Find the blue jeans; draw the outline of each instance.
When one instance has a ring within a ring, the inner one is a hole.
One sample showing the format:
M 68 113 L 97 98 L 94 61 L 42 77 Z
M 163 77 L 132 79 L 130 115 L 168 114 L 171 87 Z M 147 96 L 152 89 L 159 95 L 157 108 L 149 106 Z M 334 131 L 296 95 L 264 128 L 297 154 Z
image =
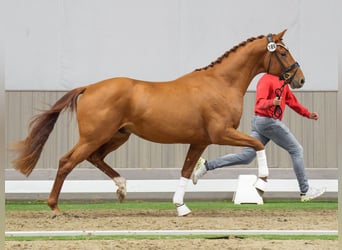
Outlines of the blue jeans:
M 301 193 L 306 193 L 308 190 L 308 181 L 305 172 L 303 154 L 303 148 L 285 124 L 276 119 L 259 116 L 253 116 L 251 124 L 251 130 L 252 128 L 251 136 L 258 139 L 265 145 L 271 140 L 279 146 L 286 150 L 290 154 L 293 166 Z M 254 149 L 246 146 L 241 153 L 235 154 L 228 154 L 213 160 L 205 162 L 207 170 L 212 170 L 218 168 L 229 166 L 248 164 L 256 157 L 256 153 Z

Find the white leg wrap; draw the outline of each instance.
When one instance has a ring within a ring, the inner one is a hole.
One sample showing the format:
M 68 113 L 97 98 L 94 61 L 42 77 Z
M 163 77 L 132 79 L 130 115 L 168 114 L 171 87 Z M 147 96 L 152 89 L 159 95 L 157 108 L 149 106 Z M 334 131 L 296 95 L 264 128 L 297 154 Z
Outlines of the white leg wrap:
M 179 184 L 173 197 L 173 202 L 175 205 L 177 209 L 178 216 L 185 216 L 190 214 L 191 212 L 191 210 L 184 204 L 183 200 L 185 192 L 186 187 L 188 182 L 189 182 L 189 179 L 182 177 L 181 176 L 179 183 Z
M 176 207 L 177 209 L 178 216 L 185 216 L 190 214 L 191 212 L 191 210 L 185 205 L 187 204 L 182 203 L 184 204 Z
M 181 176 L 179 183 L 179 184 L 173 197 L 173 203 L 177 206 L 179 206 L 183 204 L 184 203 L 183 200 L 185 192 L 185 189 L 189 180 L 189 179 L 182 177 Z
M 258 176 L 261 177 L 268 177 L 269 173 L 267 162 L 267 160 L 265 150 L 261 150 L 256 152 L 258 167 Z
M 264 192 L 266 191 L 267 182 L 262 179 L 258 178 L 254 185 L 255 188 Z

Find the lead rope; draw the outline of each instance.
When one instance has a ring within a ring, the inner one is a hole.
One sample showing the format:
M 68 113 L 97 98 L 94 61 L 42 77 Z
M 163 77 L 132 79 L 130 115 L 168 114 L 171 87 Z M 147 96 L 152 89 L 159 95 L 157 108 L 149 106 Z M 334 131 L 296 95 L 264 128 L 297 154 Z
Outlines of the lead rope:
M 283 112 L 280 105 L 276 105 L 273 112 L 273 118 L 278 119 L 281 117 Z M 275 94 L 278 99 L 279 100 L 282 95 L 284 88 L 287 83 L 285 82 L 284 81 L 283 85 L 275 90 Z

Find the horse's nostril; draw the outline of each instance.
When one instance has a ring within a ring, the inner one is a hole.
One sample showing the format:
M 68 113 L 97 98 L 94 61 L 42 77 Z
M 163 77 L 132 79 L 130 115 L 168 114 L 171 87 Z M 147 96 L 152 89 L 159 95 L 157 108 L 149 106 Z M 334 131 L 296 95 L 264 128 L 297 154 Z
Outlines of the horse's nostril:
M 300 82 L 302 86 L 303 84 L 304 86 L 305 81 L 304 77 L 303 80 L 302 78 Z

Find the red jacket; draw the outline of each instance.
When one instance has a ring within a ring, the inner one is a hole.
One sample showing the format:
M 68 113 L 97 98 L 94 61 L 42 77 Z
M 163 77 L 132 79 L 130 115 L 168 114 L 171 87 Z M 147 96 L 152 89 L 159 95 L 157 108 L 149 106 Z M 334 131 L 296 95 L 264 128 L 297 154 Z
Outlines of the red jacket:
M 274 98 L 276 97 L 275 90 L 283 85 L 283 81 L 278 79 L 280 78 L 269 74 L 268 74 L 264 74 L 261 78 L 257 84 L 255 109 L 254 111 L 256 115 L 274 118 L 273 114 L 275 107 L 273 103 Z M 303 106 L 298 102 L 295 96 L 287 84 L 284 87 L 281 97 L 282 97 L 281 105 L 280 106 L 282 110 L 282 114 L 276 119 L 282 120 L 283 115 L 285 110 L 285 104 L 292 108 L 296 112 L 301 115 L 309 118 L 310 112 Z

